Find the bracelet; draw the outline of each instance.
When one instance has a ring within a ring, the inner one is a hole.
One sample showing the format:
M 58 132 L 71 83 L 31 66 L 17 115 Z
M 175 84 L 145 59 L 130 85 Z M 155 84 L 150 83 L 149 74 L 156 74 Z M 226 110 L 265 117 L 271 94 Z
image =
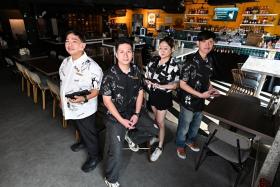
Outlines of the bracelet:
M 87 95 L 82 96 L 84 97 L 84 103 L 88 102 Z

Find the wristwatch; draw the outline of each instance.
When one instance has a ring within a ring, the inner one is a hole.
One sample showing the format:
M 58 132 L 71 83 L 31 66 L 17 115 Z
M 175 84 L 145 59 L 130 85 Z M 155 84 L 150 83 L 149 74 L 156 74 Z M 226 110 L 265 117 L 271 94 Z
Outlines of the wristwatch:
M 139 118 L 140 114 L 141 113 L 135 113 L 137 112 L 133 113 L 135 115 Z
M 84 97 L 84 103 L 88 102 L 87 95 L 82 96 Z

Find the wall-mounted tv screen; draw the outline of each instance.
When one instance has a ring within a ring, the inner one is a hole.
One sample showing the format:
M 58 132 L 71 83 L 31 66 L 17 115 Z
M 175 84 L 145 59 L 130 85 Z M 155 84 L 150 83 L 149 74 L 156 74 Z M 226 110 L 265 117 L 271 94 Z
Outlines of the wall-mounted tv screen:
M 214 11 L 215 14 L 214 15 L 213 20 L 218 21 L 235 21 L 237 17 L 238 12 L 238 8 L 234 7 L 230 7 L 226 8 L 215 8 Z

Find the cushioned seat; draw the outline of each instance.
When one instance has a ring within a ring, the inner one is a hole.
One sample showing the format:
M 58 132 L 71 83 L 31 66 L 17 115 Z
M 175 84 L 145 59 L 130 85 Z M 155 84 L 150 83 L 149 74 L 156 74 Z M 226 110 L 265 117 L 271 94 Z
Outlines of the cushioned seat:
M 219 155 L 223 154 L 223 158 L 231 162 L 238 163 L 239 161 L 237 156 L 235 155 L 238 155 L 238 150 L 234 147 L 230 145 L 229 144 L 219 140 L 220 139 L 214 138 L 213 138 L 212 142 L 208 146 L 209 149 Z M 249 157 L 250 153 L 249 151 L 245 150 L 241 150 L 241 162 L 244 162 Z
M 45 101 L 46 103 L 45 94 L 46 90 L 49 90 L 49 88 L 46 82 L 47 81 L 42 81 L 38 74 L 34 72 L 28 71 L 30 70 L 25 70 L 26 74 L 28 75 L 29 79 L 33 86 L 33 93 L 34 99 L 34 103 L 37 103 L 37 88 L 39 88 L 41 90 L 42 94 L 42 109 L 45 110 Z
M 261 77 L 261 74 L 254 73 L 250 72 L 244 72 L 245 74 L 245 78 L 254 80 L 259 81 Z
M 237 186 L 241 175 L 241 173 L 245 166 L 245 164 L 248 159 L 250 155 L 251 149 L 251 142 L 248 138 L 236 133 L 229 130 L 220 125 L 218 125 L 212 122 L 212 123 L 208 124 L 208 129 L 210 133 L 207 141 L 204 145 L 201 151 L 198 161 L 197 161 L 195 169 L 197 170 L 199 167 L 203 159 L 205 150 L 206 151 L 210 151 L 221 157 L 226 160 L 233 164 L 234 168 L 238 171 L 238 174 L 236 178 L 234 186 Z M 205 158 L 207 155 L 206 153 Z
M 28 68 L 27 68 L 24 66 L 18 63 L 16 63 L 18 67 L 21 67 L 22 73 L 22 75 L 26 81 L 27 89 L 27 94 L 29 98 L 31 94 L 30 92 L 31 84 L 28 76 L 26 72 L 28 70 L 29 72 Z M 22 85 L 24 86 L 24 81 Z
M 242 81 L 242 84 L 246 87 L 252 88 L 253 89 L 257 89 L 257 88 L 259 84 L 259 82 L 255 80 L 251 79 L 244 78 Z
M 24 73 L 24 69 L 22 65 L 16 62 L 16 67 L 17 67 L 19 72 L 21 76 L 21 91 L 23 92 L 25 88 L 25 83 L 24 83 L 26 79 L 25 78 Z
M 258 81 L 260 80 L 261 76 L 261 74 L 251 72 L 243 71 L 244 73 L 245 78 L 252 79 Z M 239 69 L 240 69 L 240 71 L 244 63 L 237 63 L 238 70 Z

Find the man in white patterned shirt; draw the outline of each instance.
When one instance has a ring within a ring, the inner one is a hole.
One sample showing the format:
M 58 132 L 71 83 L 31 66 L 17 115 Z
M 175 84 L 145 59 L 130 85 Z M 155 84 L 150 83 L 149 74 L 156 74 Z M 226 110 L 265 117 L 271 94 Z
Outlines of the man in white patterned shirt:
M 83 172 L 88 172 L 94 169 L 100 160 L 100 153 L 98 133 L 95 123 L 95 113 L 97 110 L 97 99 L 102 79 L 103 73 L 98 64 L 89 57 L 87 55 L 84 51 L 86 45 L 84 36 L 79 31 L 69 31 L 66 35 L 65 47 L 70 56 L 63 60 L 59 70 L 60 80 L 60 87 L 61 103 L 64 116 L 66 120 L 71 120 L 75 123 L 80 134 L 82 145 L 81 143 L 75 144 L 70 148 L 74 151 L 79 151 L 83 145 L 86 147 L 88 153 L 88 157 L 82 168 Z M 75 95 L 74 98 L 68 98 L 64 96 L 76 92 L 82 91 L 87 90 L 91 93 L 81 96 Z

